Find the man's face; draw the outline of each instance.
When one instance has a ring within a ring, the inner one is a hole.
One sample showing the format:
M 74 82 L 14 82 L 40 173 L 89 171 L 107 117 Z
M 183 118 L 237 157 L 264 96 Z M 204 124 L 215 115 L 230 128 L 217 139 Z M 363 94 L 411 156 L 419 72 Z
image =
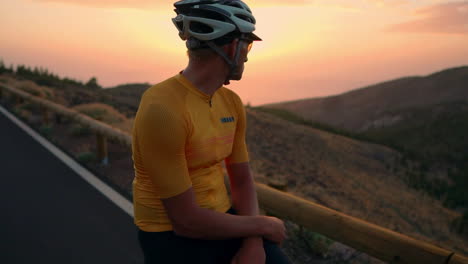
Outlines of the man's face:
M 242 78 L 243 73 L 244 69 L 244 63 L 248 61 L 248 54 L 252 46 L 252 41 L 247 40 L 243 39 L 239 39 L 241 40 L 238 40 L 237 45 L 240 45 L 239 55 L 239 59 L 237 63 L 238 66 L 231 77 L 232 80 L 241 80 Z

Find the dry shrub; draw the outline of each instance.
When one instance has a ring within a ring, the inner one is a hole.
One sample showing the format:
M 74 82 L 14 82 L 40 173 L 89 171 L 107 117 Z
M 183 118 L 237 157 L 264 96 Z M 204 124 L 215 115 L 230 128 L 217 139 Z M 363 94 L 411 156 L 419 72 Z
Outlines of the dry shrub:
M 32 95 L 47 99 L 54 99 L 55 97 L 54 91 L 50 88 L 43 86 L 38 85 L 32 81 L 26 80 L 21 81 L 5 75 L 1 75 L 0 80 L 1 82 L 14 87 L 22 90 Z
M 247 110 L 248 118 L 247 143 L 248 143 L 252 169 L 255 173 L 256 179 L 268 182 L 268 178 L 282 176 L 287 179 L 289 192 L 335 210 L 427 242 L 462 253 L 466 252 L 468 241 L 450 231 L 450 223 L 462 214 L 453 210 L 444 208 L 442 202 L 434 199 L 423 193 L 410 188 L 401 180 L 401 176 L 395 174 L 388 168 L 398 156 L 396 152 L 384 147 L 357 141 L 311 128 L 290 123 L 262 112 Z
M 81 113 L 108 124 L 115 126 L 119 126 L 119 125 L 128 121 L 126 117 L 117 110 L 111 106 L 105 104 L 99 103 L 91 103 L 89 104 L 83 104 L 73 107 L 73 109 Z
M 0 83 L 5 83 L 7 84 L 11 78 L 5 75 L 0 75 Z
M 40 86 L 33 82 L 28 80 L 24 81 L 16 81 L 15 86 L 15 87 L 20 89 L 35 96 L 36 96 L 47 99 L 53 99 L 54 97 L 54 91 L 50 88 L 44 86 Z
M 131 119 L 127 119 L 120 123 L 119 124 L 115 124 L 114 126 L 119 129 L 130 134 L 132 133 L 133 126 L 134 120 L 134 118 L 129 118 Z
M 18 112 L 18 114 L 22 119 L 30 121 L 30 120 L 32 117 L 32 112 L 28 110 L 24 109 L 19 109 Z

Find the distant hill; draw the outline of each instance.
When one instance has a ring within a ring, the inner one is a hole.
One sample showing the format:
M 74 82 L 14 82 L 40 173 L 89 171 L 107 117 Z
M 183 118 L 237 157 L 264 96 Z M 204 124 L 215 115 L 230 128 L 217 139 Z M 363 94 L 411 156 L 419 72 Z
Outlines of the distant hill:
M 454 211 L 443 207 L 442 202 L 410 187 L 406 183 L 406 169 L 403 164 L 404 158 L 400 153 L 384 146 L 363 142 L 290 122 L 255 109 L 247 109 L 248 124 L 247 137 L 252 167 L 257 180 L 265 182 L 272 178 L 287 181 L 290 192 L 342 212 L 417 238 L 437 244 L 449 243 L 453 247 L 468 253 L 464 248 L 468 248 L 468 242 L 450 231 L 449 223 L 461 216 L 449 213 Z
M 125 84 L 112 87 L 107 87 L 102 90 L 105 92 L 113 95 L 124 96 L 134 97 L 136 98 L 141 97 L 141 95 L 152 85 L 148 83 L 132 83 L 130 84 Z
M 464 223 L 464 233 L 468 235 L 468 181 L 468 66 L 441 71 L 424 77 L 407 77 L 366 87 L 335 96 L 274 104 L 264 106 L 262 110 L 292 120 L 363 140 L 389 146 L 400 151 L 403 155 L 402 167 L 406 170 L 406 180 L 409 186 L 422 190 L 443 201 L 445 205 L 465 212 Z
M 132 117 L 136 112 L 142 95 L 151 85 L 147 83 L 137 83 L 133 84 L 126 84 L 113 87 L 109 88 L 102 89 L 100 92 L 109 98 L 107 98 L 101 102 L 109 104 L 121 110 L 123 110 L 128 117 Z
M 31 82 L 25 86 L 34 86 L 31 83 L 41 87 L 48 87 L 54 90 L 57 102 L 70 107 L 83 104 L 90 104 L 98 102 L 110 105 L 120 110 L 127 117 L 132 118 L 137 110 L 139 100 L 142 94 L 151 85 L 146 83 L 126 84 L 103 89 L 98 83 L 96 78 L 92 77 L 88 82 L 84 83 L 68 77 L 61 77 L 57 74 L 51 72 L 47 69 L 42 67 L 31 67 L 23 65 L 19 65 L 15 68 L 11 66 L 7 68 L 0 57 L 0 76 L 6 79 L 10 78 Z M 43 89 L 35 87 L 34 89 Z
M 297 114 L 306 119 L 330 125 L 337 128 L 358 132 L 364 131 L 371 128 L 377 128 L 391 125 L 403 119 L 404 116 L 397 114 L 401 110 L 409 108 L 416 108 L 457 101 L 468 102 L 468 66 L 444 70 L 424 77 L 406 77 L 373 85 L 355 90 L 339 95 L 321 98 L 316 98 L 265 105 L 264 107 L 285 109 Z

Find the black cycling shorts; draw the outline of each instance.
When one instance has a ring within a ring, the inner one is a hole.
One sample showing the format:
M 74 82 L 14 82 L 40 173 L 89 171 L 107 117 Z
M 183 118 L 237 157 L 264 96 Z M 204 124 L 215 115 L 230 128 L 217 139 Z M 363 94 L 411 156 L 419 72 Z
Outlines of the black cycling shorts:
M 175 235 L 174 231 L 158 232 L 146 232 L 138 229 L 138 239 L 144 255 L 145 264 L 185 264 L 189 263 L 193 264 L 197 263 L 210 264 L 229 264 L 237 252 L 241 244 L 242 238 L 219 240 L 205 240 L 188 238 Z M 289 264 L 291 262 L 278 246 L 278 245 L 264 238 L 263 242 L 266 255 L 266 264 Z M 231 209 L 227 213 L 235 214 L 235 210 Z

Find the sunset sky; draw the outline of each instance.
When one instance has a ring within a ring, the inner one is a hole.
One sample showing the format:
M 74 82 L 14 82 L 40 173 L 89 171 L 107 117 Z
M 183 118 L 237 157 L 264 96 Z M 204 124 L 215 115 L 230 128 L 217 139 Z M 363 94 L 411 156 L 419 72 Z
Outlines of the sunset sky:
M 408 75 L 424 75 L 450 67 L 468 65 L 468 1 L 432 0 L 258 0 L 247 2 L 252 8 L 258 22 L 256 32 L 264 41 L 255 43 L 250 54 L 243 80 L 227 86 L 239 94 L 245 103 L 249 102 L 253 105 L 336 94 L 367 85 Z M 148 0 L 0 0 L 0 57 L 6 65 L 15 64 L 45 67 L 55 73 L 83 81 L 96 76 L 100 84 L 107 87 L 125 83 L 138 82 L 156 83 L 174 75 L 185 67 L 187 60 L 185 47 L 170 19 L 175 16 L 172 5 L 174 1 Z

